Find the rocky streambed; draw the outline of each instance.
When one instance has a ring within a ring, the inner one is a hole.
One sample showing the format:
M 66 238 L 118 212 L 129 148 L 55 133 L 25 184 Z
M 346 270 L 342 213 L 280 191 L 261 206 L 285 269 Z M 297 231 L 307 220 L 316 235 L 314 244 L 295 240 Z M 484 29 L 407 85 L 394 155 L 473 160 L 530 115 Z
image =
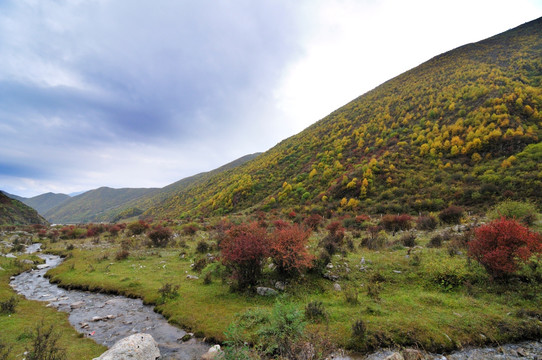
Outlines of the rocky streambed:
M 152 306 L 144 305 L 141 299 L 132 299 L 120 296 L 63 289 L 49 282 L 44 276 L 47 270 L 58 265 L 63 260 L 59 257 L 54 255 L 38 255 L 45 260 L 45 264 L 39 265 L 37 269 L 25 272 L 13 278 L 10 284 L 14 289 L 28 299 L 47 302 L 50 307 L 69 313 L 69 321 L 76 330 L 93 339 L 98 343 L 110 347 L 119 340 L 136 333 L 146 333 L 151 335 L 158 344 L 161 354 L 161 359 L 180 359 L 187 360 L 200 359 L 201 355 L 207 352 L 210 346 L 201 340 L 188 336 L 186 332 L 169 324 L 163 316 L 154 312 Z
M 154 312 L 152 307 L 144 304 L 140 299 L 132 299 L 121 296 L 63 289 L 49 282 L 44 276 L 47 270 L 61 263 L 63 259 L 54 255 L 38 255 L 45 260 L 45 264 L 38 265 L 36 269 L 21 274 L 11 279 L 11 285 L 16 291 L 29 299 L 47 302 L 49 306 L 68 313 L 70 322 L 75 329 L 99 343 L 109 347 L 121 339 L 136 333 L 146 333 L 151 335 L 158 344 L 161 354 L 161 359 L 180 359 L 187 360 L 200 359 L 209 349 L 210 345 L 191 336 L 182 330 L 169 324 L 163 316 Z M 334 356 L 338 360 L 403 360 L 407 359 L 448 360 L 481 360 L 485 359 L 504 360 L 542 360 L 542 341 L 528 341 L 517 344 L 509 344 L 497 347 L 469 348 L 444 355 L 431 353 L 410 349 L 400 351 L 388 350 L 381 350 L 365 356 Z M 39 251 L 39 243 L 27 248 L 27 252 Z

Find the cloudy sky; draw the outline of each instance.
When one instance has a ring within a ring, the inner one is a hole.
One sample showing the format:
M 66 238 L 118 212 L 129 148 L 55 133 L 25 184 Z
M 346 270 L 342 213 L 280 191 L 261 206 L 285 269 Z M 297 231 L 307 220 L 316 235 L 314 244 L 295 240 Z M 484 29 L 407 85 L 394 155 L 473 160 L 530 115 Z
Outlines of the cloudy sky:
M 295 0 L 197 0 L 0 0 L 0 190 L 28 197 L 51 191 L 68 193 L 101 187 L 161 187 L 187 176 L 212 169 L 247 154 L 266 150 L 379 84 L 441 53 L 470 42 L 475 42 L 542 16 L 542 0 L 464 0 L 446 1 L 424 0 Z

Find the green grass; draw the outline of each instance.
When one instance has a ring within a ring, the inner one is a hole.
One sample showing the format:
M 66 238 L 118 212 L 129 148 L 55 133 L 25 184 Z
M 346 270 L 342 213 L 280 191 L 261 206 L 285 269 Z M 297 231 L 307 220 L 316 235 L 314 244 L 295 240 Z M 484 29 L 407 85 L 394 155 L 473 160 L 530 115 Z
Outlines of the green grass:
M 21 359 L 25 349 L 31 348 L 32 342 L 32 334 L 35 333 L 36 326 L 42 319 L 45 326 L 54 324 L 55 330 L 61 334 L 59 345 L 66 350 L 67 359 L 92 359 L 104 352 L 107 348 L 97 344 L 91 339 L 81 337 L 69 324 L 67 314 L 50 308 L 46 308 L 46 303 L 26 300 L 23 296 L 17 295 L 9 285 L 10 277 L 30 267 L 19 267 L 14 259 L 0 257 L 0 265 L 5 271 L 0 270 L 0 301 L 5 301 L 16 295 L 19 301 L 13 314 L 0 314 L 0 341 L 13 348 L 8 359 Z M 28 258 L 36 259 L 35 257 L 24 256 Z
M 325 330 L 339 346 L 364 351 L 383 346 L 418 346 L 427 350 L 444 351 L 467 345 L 508 342 L 541 336 L 540 323 L 536 318 L 520 315 L 526 312 L 537 312 L 542 299 L 542 287 L 539 282 L 513 281 L 505 284 L 492 282 L 480 266 L 467 261 L 465 255 L 450 256 L 445 245 L 439 249 L 425 248 L 431 234 L 421 234 L 418 243 L 422 245 L 412 250 L 408 257 L 408 248 L 393 246 L 377 251 L 357 248 L 348 254 L 333 257 L 334 270 L 341 276 L 339 282 L 344 291 L 334 291 L 332 282 L 312 273 L 289 282 L 284 298 L 302 310 L 309 301 L 321 301 L 329 315 L 328 321 L 308 326 L 313 329 Z M 190 267 L 197 256 L 194 251 L 197 239 L 186 239 L 190 249 L 175 248 L 130 250 L 129 258 L 119 261 L 113 259 L 119 245 L 110 243 L 104 248 L 82 249 L 82 241 L 61 266 L 49 272 L 53 279 L 63 285 L 98 291 L 118 293 L 142 298 L 147 303 L 158 304 L 157 309 L 173 323 L 219 341 L 224 341 L 224 332 L 229 324 L 236 320 L 236 315 L 252 308 L 271 309 L 276 299 L 232 292 L 228 284 L 215 277 L 210 285 L 203 284 L 203 277 L 197 280 L 186 279 L 186 274 L 196 274 Z M 369 331 L 364 341 L 352 341 L 351 326 L 358 319 L 363 319 Z M 179 286 L 177 298 L 161 300 L 158 290 L 166 283 Z M 346 291 L 358 291 L 358 304 L 349 303 L 345 296 Z M 360 271 L 357 267 L 363 256 L 367 271 Z M 368 290 L 370 286 L 379 288 L 376 295 L 370 296 Z M 55 247 L 65 250 L 65 245 L 59 242 Z M 274 275 L 267 269 L 268 282 Z M 185 259 L 178 255 L 185 252 Z M 314 239 L 322 236 L 316 233 Z

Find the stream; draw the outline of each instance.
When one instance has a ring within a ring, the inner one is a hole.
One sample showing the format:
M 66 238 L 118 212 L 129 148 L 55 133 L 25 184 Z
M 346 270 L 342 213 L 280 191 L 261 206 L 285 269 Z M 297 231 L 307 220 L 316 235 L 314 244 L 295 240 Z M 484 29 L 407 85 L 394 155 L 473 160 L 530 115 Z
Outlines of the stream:
M 202 341 L 194 338 L 184 342 L 180 339 L 188 333 L 183 330 L 169 324 L 163 316 L 153 311 L 153 307 L 146 305 L 139 299 L 132 299 L 120 296 L 63 289 L 49 282 L 44 276 L 48 270 L 60 264 L 63 260 L 57 255 L 38 255 L 45 260 L 45 264 L 38 265 L 36 269 L 25 272 L 15 277 L 11 282 L 13 289 L 28 299 L 49 302 L 48 306 L 69 313 L 69 321 L 76 330 L 93 339 L 98 343 L 110 347 L 119 340 L 136 333 L 146 333 L 152 335 L 159 347 L 162 359 L 178 359 L 187 360 L 200 359 L 201 355 L 207 352 L 210 346 Z M 30 250 L 36 251 L 39 247 Z
M 152 306 L 144 305 L 141 299 L 132 299 L 121 296 L 63 289 L 51 283 L 44 276 L 48 270 L 60 264 L 62 260 L 58 255 L 40 254 L 41 258 L 45 260 L 45 264 L 38 265 L 36 269 L 25 272 L 13 278 L 10 284 L 14 290 L 28 299 L 48 302 L 48 306 L 69 313 L 69 321 L 76 330 L 104 345 L 110 347 L 119 340 L 136 333 L 147 333 L 153 336 L 159 347 L 162 359 L 176 359 L 189 360 L 198 359 L 210 348 L 209 344 L 193 337 L 184 343 L 181 339 L 187 332 L 169 324 L 163 316 L 154 312 Z M 511 360 L 542 360 L 542 341 L 527 341 L 517 344 L 509 344 L 497 347 L 469 348 L 446 355 L 423 353 L 421 359 L 460 360 L 506 359 Z M 395 353 L 391 350 L 381 350 L 366 356 L 334 356 L 335 360 L 384 360 Z M 26 252 L 31 253 L 39 250 L 41 243 L 28 246 Z M 405 359 L 402 357 L 395 357 L 392 359 Z

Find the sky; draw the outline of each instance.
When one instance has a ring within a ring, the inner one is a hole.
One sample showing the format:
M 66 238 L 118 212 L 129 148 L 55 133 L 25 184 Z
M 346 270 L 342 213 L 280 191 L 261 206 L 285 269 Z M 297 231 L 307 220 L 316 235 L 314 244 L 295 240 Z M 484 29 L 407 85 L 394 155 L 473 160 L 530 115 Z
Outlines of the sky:
M 442 53 L 467 43 L 479 41 L 542 16 L 542 0 L 441 0 L 258 0 L 176 0 L 0 0 L 0 190 L 28 198 L 47 192 L 70 193 L 102 187 L 161 187 L 196 173 L 211 170 L 247 154 L 266 151 L 284 139 L 297 133 L 341 106 L 386 81 Z

